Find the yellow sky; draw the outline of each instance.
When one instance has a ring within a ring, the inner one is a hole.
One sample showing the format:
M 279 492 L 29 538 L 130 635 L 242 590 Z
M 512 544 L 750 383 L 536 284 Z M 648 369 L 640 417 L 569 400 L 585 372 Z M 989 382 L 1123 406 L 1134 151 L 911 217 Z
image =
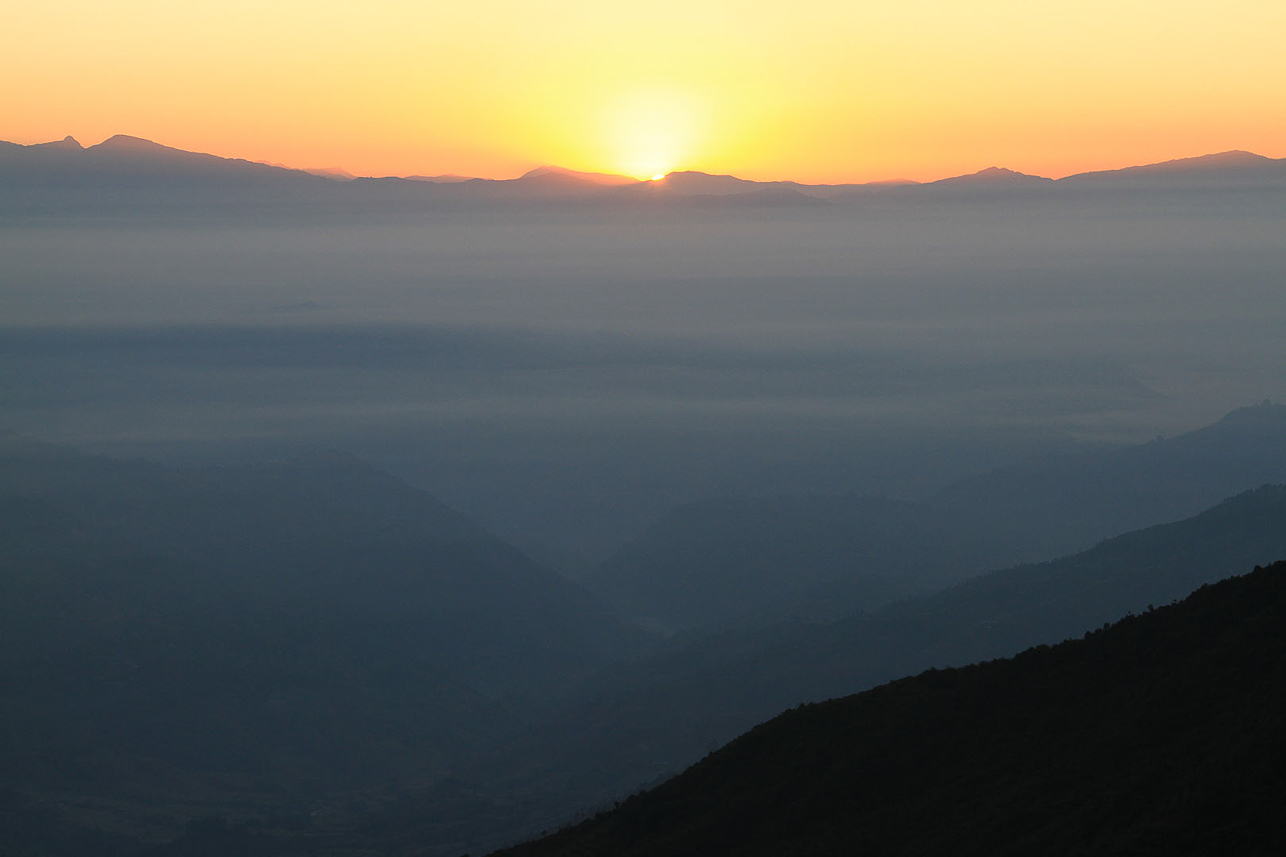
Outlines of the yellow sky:
M 699 169 L 761 179 L 858 181 L 899 177 L 930 179 L 999 165 L 1050 176 L 1239 148 L 1286 157 L 1286 4 L 1280 0 L 1032 2 L 1028 0 L 899 0 L 895 2 L 660 0 L 639 4 L 582 0 L 471 0 L 455 4 L 429 0 L 194 2 L 183 0 L 44 0 L 8 6 L 0 40 L 0 139 L 30 144 L 72 134 L 88 145 L 120 132 L 187 149 L 306 167 L 343 167 L 360 174 L 461 173 L 505 178 L 542 163 L 644 176 L 673 169 Z

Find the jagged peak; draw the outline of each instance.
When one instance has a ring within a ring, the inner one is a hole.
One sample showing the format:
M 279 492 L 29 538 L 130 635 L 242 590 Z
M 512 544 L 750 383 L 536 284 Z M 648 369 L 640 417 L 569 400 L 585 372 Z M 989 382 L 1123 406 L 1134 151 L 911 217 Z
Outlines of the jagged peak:
M 27 148 L 37 148 L 46 150 L 69 151 L 80 151 L 84 148 L 73 136 L 69 135 L 60 140 L 35 144 Z

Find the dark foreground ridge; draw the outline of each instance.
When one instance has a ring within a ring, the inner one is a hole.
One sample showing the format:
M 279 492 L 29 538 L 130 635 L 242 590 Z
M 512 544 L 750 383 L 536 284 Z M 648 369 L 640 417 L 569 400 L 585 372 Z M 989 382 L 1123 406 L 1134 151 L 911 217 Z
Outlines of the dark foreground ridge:
M 1015 657 L 959 669 L 931 671 L 843 699 L 796 708 L 756 728 L 667 783 L 558 834 L 499 853 L 511 857 L 546 855 L 646 855 L 1015 854 L 1278 854 L 1286 852 L 1286 825 L 1280 813 L 1286 785 L 1286 561 L 1201 589 L 1181 603 L 1134 616 L 1059 646 L 1033 648 Z

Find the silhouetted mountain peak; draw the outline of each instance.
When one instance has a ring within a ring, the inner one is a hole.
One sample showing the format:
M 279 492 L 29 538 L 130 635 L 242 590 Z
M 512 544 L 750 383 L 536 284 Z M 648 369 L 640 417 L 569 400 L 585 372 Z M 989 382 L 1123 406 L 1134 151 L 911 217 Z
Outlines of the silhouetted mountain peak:
M 1159 170 L 1204 168 L 1213 169 L 1246 166 L 1258 166 L 1274 163 L 1273 159 L 1243 150 L 1230 150 L 1228 151 L 1187 158 L 1175 159 L 1134 168 Z
M 537 178 L 549 175 L 567 175 L 568 171 L 549 165 L 544 165 L 527 171 L 518 177 L 520 179 L 526 179 Z
M 971 174 L 958 176 L 927 183 L 926 187 L 963 186 L 1010 186 L 1043 184 L 1052 183 L 1051 179 L 1024 173 L 1001 167 L 991 166 Z
M 648 183 L 648 187 L 660 189 L 684 195 L 705 196 L 717 196 L 738 195 L 764 187 L 765 183 L 760 183 L 725 174 L 713 174 L 692 170 L 683 170 L 668 173 L 661 179 Z
M 469 181 L 476 181 L 475 177 L 454 174 L 422 175 L 417 175 L 405 176 L 405 180 L 439 184 L 456 184 Z
M 152 152 L 163 151 L 178 151 L 157 143 L 141 138 L 122 134 L 118 134 L 111 137 L 96 146 L 90 148 L 114 151 Z
M 681 170 L 668 173 L 659 181 L 667 182 L 691 180 L 689 181 L 712 180 L 747 182 L 747 180 L 728 174 L 713 174 L 696 170 Z
M 354 173 L 339 167 L 315 167 L 313 168 L 302 168 L 300 171 L 316 176 L 326 178 L 337 181 L 350 181 L 358 178 Z M 267 165 L 283 169 L 296 169 L 286 165 L 273 163 Z
M 528 171 L 521 176 L 518 180 L 526 180 L 552 177 L 556 178 L 573 179 L 598 185 L 611 186 L 617 186 L 631 184 L 637 184 L 638 180 L 631 177 L 617 174 L 610 174 L 578 171 L 554 165 L 544 165 Z
M 1222 184 L 1241 185 L 1279 184 L 1286 179 L 1286 160 L 1273 159 L 1243 150 L 1231 150 L 1223 152 L 1117 169 L 1082 173 L 1059 180 L 1074 184 L 1090 184 L 1121 183 L 1125 186 L 1163 186 L 1170 184 L 1198 186 L 1210 186 Z
M 60 140 L 37 144 L 29 148 L 38 148 L 46 150 L 67 151 L 79 151 L 84 150 L 82 146 L 73 136 L 69 135 Z
M 1273 160 L 1264 156 L 1244 150 L 1230 150 L 1225 152 L 1212 154 L 1193 159 L 1194 160 L 1217 164 L 1261 163 Z
M 1268 425 L 1282 423 L 1286 424 L 1286 404 L 1275 403 L 1265 398 L 1261 403 L 1236 409 L 1225 415 L 1217 424 L 1235 426 L 1258 425 Z

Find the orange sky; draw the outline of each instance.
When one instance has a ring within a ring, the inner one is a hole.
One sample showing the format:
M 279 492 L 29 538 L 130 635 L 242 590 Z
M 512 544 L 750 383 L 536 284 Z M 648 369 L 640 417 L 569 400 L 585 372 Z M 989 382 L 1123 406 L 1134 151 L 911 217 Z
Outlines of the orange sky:
M 1014 0 L 900 0 L 896 3 L 663 0 L 637 5 L 576 0 L 478 0 L 452 5 L 436 0 L 225 2 L 45 0 L 7 8 L 0 42 L 0 139 L 29 144 L 73 135 L 88 145 L 121 132 L 186 149 L 305 167 L 343 167 L 361 175 L 459 173 L 507 178 L 541 163 L 643 176 L 674 169 L 698 169 L 760 179 L 855 181 L 892 178 L 931 179 L 997 165 L 1050 176 L 1241 148 L 1286 157 L 1286 3 L 1128 0 L 1038 3 Z

